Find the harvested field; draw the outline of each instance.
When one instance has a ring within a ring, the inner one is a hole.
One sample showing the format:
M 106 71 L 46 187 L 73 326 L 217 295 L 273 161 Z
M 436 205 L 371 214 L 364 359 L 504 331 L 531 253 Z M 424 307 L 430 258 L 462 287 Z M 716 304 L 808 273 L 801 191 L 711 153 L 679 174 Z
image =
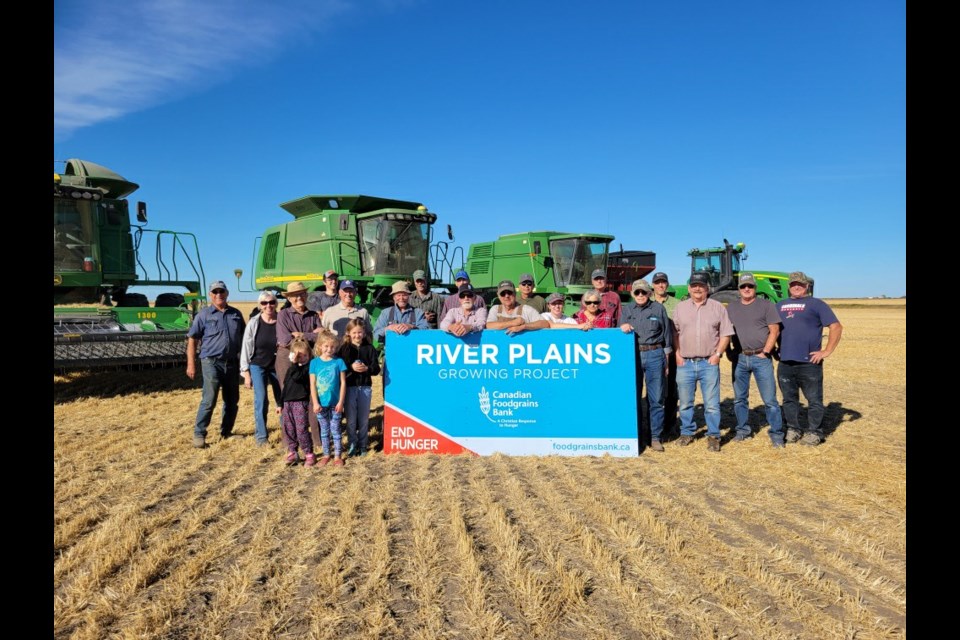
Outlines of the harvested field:
M 770 448 L 765 424 L 756 438 L 744 443 L 725 442 L 720 455 L 708 453 L 703 438 L 685 449 L 668 442 L 663 455 L 646 450 L 637 458 L 374 456 L 352 460 L 342 469 L 283 466 L 275 416 L 270 421 L 272 449 L 253 447 L 252 391 L 242 389 L 236 437 L 198 451 L 189 445 L 201 386 L 176 369 L 54 376 L 54 634 L 56 638 L 757 638 L 885 638 L 906 636 L 905 301 L 862 301 L 836 310 L 846 329 L 840 347 L 825 367 L 827 441 L 819 447 Z M 729 375 L 722 376 L 723 430 L 734 425 Z M 381 393 L 374 399 L 373 440 L 380 442 Z M 753 387 L 751 422 L 763 425 L 762 402 Z M 441 401 L 427 390 L 423 401 Z

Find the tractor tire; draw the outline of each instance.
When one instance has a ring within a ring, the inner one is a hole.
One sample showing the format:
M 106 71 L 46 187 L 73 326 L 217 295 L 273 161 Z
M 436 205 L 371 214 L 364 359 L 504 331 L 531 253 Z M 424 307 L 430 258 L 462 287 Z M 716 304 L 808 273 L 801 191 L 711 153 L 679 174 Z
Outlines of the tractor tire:
M 149 307 L 149 303 L 145 294 L 138 293 L 124 293 L 117 301 L 117 307 Z
M 184 302 L 184 295 L 177 293 L 163 293 L 158 295 L 154 303 L 154 307 L 180 307 Z
M 721 303 L 725 306 L 739 299 L 739 295 L 736 291 L 724 290 L 711 295 L 710 298 L 715 300 Z

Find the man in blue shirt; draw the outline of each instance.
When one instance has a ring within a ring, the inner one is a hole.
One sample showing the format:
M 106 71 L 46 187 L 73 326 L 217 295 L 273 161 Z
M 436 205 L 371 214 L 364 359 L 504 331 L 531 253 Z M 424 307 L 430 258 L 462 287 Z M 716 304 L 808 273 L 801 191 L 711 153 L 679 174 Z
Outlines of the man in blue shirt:
M 778 379 L 783 399 L 783 419 L 787 427 L 786 442 L 791 443 L 800 440 L 802 444 L 814 446 L 821 444 L 824 435 L 821 424 L 824 413 L 823 396 L 823 360 L 834 352 L 842 336 L 842 326 L 829 306 L 821 300 L 807 295 L 810 280 L 803 272 L 797 271 L 789 275 L 789 298 L 778 303 L 777 308 L 782 324 Z M 799 393 L 801 389 L 808 403 L 808 416 L 806 433 L 799 427 Z M 823 327 L 829 330 L 827 346 L 821 349 Z
M 666 310 L 662 304 L 652 300 L 653 288 L 646 279 L 638 279 L 632 283 L 631 289 L 635 302 L 623 309 L 620 328 L 624 333 L 632 333 L 636 334 L 640 366 L 637 377 L 637 387 L 638 401 L 645 381 L 647 386 L 646 398 L 648 407 L 649 422 L 650 448 L 658 452 L 663 452 L 664 448 L 661 441 L 664 424 L 663 392 L 667 368 L 667 359 L 673 351 L 672 332 Z M 640 416 L 642 422 L 642 410 Z
M 381 312 L 373 331 L 374 337 L 381 343 L 385 342 L 385 331 L 391 331 L 402 335 L 414 329 L 428 330 L 430 327 L 421 309 L 415 309 L 409 305 L 410 291 L 406 282 L 400 281 L 393 284 L 391 293 L 394 304 Z
M 204 448 L 207 429 L 210 424 L 218 393 L 222 391 L 223 405 L 220 430 L 221 438 L 231 437 L 238 409 L 240 380 L 239 371 L 239 359 L 245 325 L 242 313 L 227 304 L 228 290 L 224 282 L 219 280 L 211 283 L 209 289 L 211 304 L 203 308 L 196 316 L 188 332 L 187 361 L 186 374 L 191 379 L 195 379 L 196 369 L 197 343 L 199 339 L 203 384 L 202 396 L 195 423 L 193 447 Z

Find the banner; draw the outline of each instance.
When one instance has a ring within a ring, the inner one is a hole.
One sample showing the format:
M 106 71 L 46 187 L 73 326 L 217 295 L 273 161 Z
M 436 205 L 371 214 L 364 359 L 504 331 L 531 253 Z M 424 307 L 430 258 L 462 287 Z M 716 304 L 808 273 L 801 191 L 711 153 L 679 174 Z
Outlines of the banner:
M 405 335 L 387 332 L 384 383 L 384 453 L 472 453 L 485 456 L 496 452 L 517 455 L 587 455 L 638 456 L 636 378 L 636 355 L 634 337 L 617 329 L 595 329 L 587 331 L 545 329 L 510 335 L 501 330 L 488 330 L 458 338 L 440 330 L 414 330 Z

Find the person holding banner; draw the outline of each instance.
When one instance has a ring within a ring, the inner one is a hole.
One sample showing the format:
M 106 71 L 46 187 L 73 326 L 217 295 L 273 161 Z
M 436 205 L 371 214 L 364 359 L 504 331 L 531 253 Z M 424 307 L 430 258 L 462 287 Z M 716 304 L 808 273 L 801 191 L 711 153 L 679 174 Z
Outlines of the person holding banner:
M 448 312 L 459 307 L 459 300 L 455 294 L 445 297 L 442 309 L 441 317 L 445 317 Z M 455 275 L 455 284 L 458 288 L 465 284 L 471 284 L 469 276 L 466 271 L 461 269 Z M 487 309 L 486 304 L 482 296 L 475 294 L 474 303 L 474 307 Z
M 601 308 L 602 300 L 601 295 L 595 290 L 583 294 L 581 300 L 582 308 L 574 315 L 574 319 L 580 324 L 582 329 L 587 330 L 593 328 L 611 328 L 615 326 L 613 317 L 606 310 Z
M 500 303 L 492 305 L 487 318 L 487 329 L 505 329 L 507 334 L 513 335 L 528 330 L 533 330 L 550 327 L 550 323 L 544 319 L 530 306 L 519 304 L 516 297 L 516 288 L 511 280 L 503 280 L 499 283 L 497 292 Z
M 664 412 L 663 403 L 664 382 L 668 370 L 667 359 L 673 350 L 672 334 L 665 307 L 652 299 L 653 287 L 644 279 L 638 279 L 632 283 L 632 292 L 635 302 L 623 309 L 621 329 L 624 333 L 635 333 L 637 340 L 637 348 L 639 353 L 640 371 L 637 377 L 637 387 L 638 401 L 645 381 L 647 386 L 646 398 L 649 418 L 650 448 L 658 452 L 663 452 L 662 437 Z
M 581 325 L 573 318 L 564 314 L 564 295 L 559 293 L 554 293 L 547 297 L 546 304 L 549 311 L 542 313 L 541 317 L 549 322 L 551 329 L 578 329 L 585 330 L 589 328 L 585 325 Z
M 460 306 L 449 311 L 440 323 L 439 329 L 460 337 L 472 332 L 482 331 L 486 327 L 487 312 L 486 308 L 476 306 L 475 302 L 477 297 L 473 291 L 471 284 L 463 284 L 458 289 L 457 298 L 460 302 Z
M 426 330 L 430 328 L 422 310 L 413 308 L 409 305 L 410 291 L 408 284 L 404 281 L 398 281 L 393 284 L 391 294 L 395 304 L 382 311 L 373 330 L 373 334 L 379 342 L 383 343 L 385 339 L 385 331 L 391 331 L 403 335 L 414 329 Z

